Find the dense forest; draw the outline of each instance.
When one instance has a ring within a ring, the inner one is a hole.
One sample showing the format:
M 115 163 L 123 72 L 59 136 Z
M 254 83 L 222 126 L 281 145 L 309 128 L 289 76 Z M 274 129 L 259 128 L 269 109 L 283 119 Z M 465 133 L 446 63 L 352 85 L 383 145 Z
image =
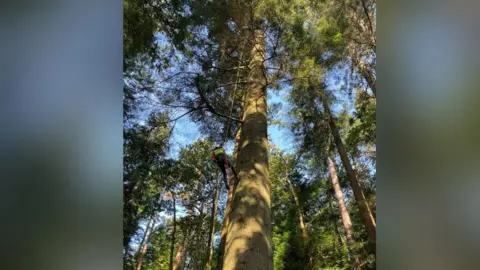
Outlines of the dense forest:
M 376 269 L 376 1 L 367 0 L 124 0 L 124 68 L 124 114 L 123 251 L 124 269 L 240 269 L 257 270 L 276 269 Z M 228 173 L 229 189 L 223 184 L 221 169 L 209 156 L 216 146 L 224 146 L 238 176 Z

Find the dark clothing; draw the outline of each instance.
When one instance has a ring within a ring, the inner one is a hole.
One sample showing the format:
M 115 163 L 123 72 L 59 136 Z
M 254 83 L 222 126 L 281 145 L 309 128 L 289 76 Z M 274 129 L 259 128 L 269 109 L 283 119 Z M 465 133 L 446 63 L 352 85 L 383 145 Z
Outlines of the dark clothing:
M 227 190 L 229 190 L 229 186 L 227 178 L 227 171 L 226 173 L 227 166 L 231 169 L 235 177 L 236 178 L 237 178 L 237 174 L 236 174 L 235 170 L 229 161 L 226 155 L 224 154 L 220 154 L 215 156 L 215 159 L 223 175 L 223 179 Z

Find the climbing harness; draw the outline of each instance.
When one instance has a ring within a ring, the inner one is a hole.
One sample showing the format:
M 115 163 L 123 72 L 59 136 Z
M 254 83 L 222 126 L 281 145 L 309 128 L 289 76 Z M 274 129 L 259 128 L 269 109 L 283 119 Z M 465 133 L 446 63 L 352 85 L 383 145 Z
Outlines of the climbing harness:
M 217 147 L 212 151 L 210 155 L 211 159 L 216 161 L 219 166 L 223 165 L 225 167 L 221 168 L 227 190 L 230 190 L 230 184 L 234 184 L 235 185 L 238 181 L 237 175 L 234 169 L 229 160 L 228 155 L 227 155 L 222 147 Z M 235 178 L 235 181 L 232 181 L 232 174 Z

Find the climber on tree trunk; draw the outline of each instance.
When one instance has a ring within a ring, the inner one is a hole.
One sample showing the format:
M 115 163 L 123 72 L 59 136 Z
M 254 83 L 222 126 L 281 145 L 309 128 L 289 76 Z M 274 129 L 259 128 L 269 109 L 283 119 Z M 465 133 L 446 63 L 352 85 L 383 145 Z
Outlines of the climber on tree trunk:
M 224 182 L 227 190 L 229 190 L 229 186 L 227 178 L 227 166 L 231 169 L 236 179 L 237 179 L 237 175 L 234 168 L 230 162 L 227 155 L 222 147 L 218 146 L 212 152 L 210 156 L 212 160 L 215 160 L 221 171 L 223 175 Z

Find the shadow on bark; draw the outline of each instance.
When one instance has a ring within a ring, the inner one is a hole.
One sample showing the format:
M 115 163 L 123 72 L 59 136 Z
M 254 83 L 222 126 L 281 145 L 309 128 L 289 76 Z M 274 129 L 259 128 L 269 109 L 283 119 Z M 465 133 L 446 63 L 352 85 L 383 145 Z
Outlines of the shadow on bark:
M 268 270 L 273 269 L 272 242 L 272 231 L 270 201 L 270 184 L 268 180 L 268 164 L 266 142 L 267 134 L 266 115 L 259 112 L 251 114 L 244 120 L 244 127 L 241 132 L 238 157 L 237 162 L 237 170 L 240 180 L 235 189 L 232 204 L 233 209 L 229 217 L 230 221 L 227 241 L 225 249 L 225 258 L 224 269 L 233 269 Z
M 241 230 L 253 230 L 249 236 L 235 237 L 229 240 L 226 247 L 226 254 L 229 254 L 231 248 L 238 249 L 235 253 L 235 257 L 236 264 L 234 269 L 273 269 L 268 266 L 274 263 L 263 265 L 266 261 L 272 261 L 273 257 L 271 251 L 271 221 L 269 205 L 259 188 L 247 183 L 241 183 L 237 188 L 233 202 L 236 208 L 231 215 L 231 226 L 235 225 L 240 226 Z M 258 174 L 264 174 L 259 170 L 255 168 L 255 173 L 250 175 L 257 179 Z M 243 179 L 240 181 L 251 181 L 253 180 Z M 258 265 L 250 266 L 251 263 L 256 263 Z

